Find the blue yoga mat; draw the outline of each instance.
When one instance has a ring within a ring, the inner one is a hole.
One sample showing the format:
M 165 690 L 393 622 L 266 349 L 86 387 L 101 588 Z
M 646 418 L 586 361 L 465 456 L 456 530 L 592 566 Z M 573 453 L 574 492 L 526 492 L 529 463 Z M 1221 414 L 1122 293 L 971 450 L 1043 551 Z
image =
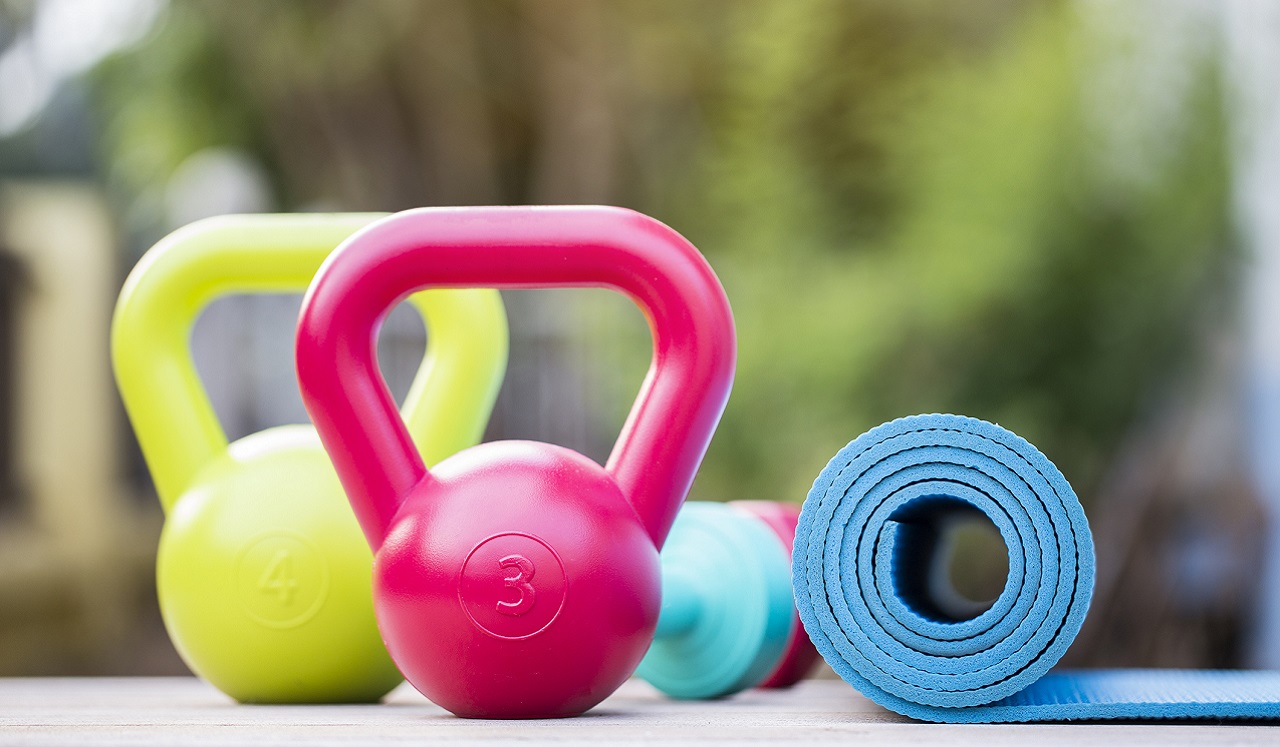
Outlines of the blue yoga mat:
M 794 592 L 801 619 L 818 650 L 841 677 L 878 704 L 913 718 L 944 722 L 994 722 L 1132 718 L 1280 719 L 1280 673 L 1259 671 L 1103 670 L 1050 672 L 1079 632 L 1093 592 L 1095 560 L 1092 536 L 1077 496 L 1059 470 L 1031 444 L 998 425 L 955 415 L 924 415 L 900 419 L 870 430 L 842 449 L 819 475 L 802 508 L 793 556 Z M 1007 582 L 988 609 L 966 609 L 938 571 L 938 547 L 949 523 L 982 513 L 997 528 L 1009 551 Z

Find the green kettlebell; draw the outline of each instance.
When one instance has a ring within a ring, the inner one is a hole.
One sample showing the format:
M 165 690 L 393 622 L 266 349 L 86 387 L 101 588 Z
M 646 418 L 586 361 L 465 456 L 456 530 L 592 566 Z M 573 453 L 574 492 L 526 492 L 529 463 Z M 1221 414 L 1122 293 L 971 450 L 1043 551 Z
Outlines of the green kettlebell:
M 327 456 L 310 424 L 274 427 L 229 443 L 200 382 L 189 349 L 190 329 L 203 306 L 225 294 L 298 292 L 306 288 L 326 257 L 344 240 L 381 215 L 364 214 L 227 216 L 199 221 L 164 238 L 141 259 L 123 286 L 112 323 L 112 357 L 117 383 L 166 514 L 157 557 L 157 586 L 163 619 L 176 648 L 191 669 L 237 701 L 263 703 L 369 702 L 378 700 L 402 680 L 380 640 L 371 601 L 372 556 Z M 428 351 L 401 410 L 411 437 L 428 465 L 480 441 L 505 370 L 507 351 L 506 318 L 499 294 L 492 290 L 432 290 L 409 297 L 429 327 Z

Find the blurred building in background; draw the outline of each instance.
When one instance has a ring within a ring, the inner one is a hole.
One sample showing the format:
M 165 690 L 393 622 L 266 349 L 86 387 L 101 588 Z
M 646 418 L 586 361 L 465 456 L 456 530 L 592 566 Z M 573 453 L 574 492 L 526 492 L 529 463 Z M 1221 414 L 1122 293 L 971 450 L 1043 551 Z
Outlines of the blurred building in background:
M 58 214 L 49 228 L 0 236 L 0 399 L 0 673 L 174 670 L 157 618 L 150 575 L 160 511 L 110 385 L 105 333 L 114 292 L 141 252 L 170 230 L 205 215 L 240 211 L 395 210 L 422 205 L 604 203 L 628 205 L 668 222 L 707 254 L 727 288 L 738 324 L 741 360 L 731 402 L 691 497 L 801 500 L 814 476 L 838 447 L 880 421 L 919 411 L 955 411 L 997 421 L 1030 439 L 1058 463 L 1084 500 L 1098 541 L 1099 587 L 1086 629 L 1070 653 L 1072 664 L 1232 666 L 1279 644 L 1280 583 L 1258 579 L 1280 549 L 1263 494 L 1280 494 L 1258 455 L 1280 415 L 1246 396 L 1245 381 L 1280 390 L 1280 374 L 1249 353 L 1280 346 L 1259 321 L 1275 240 L 1275 97 L 1280 29 L 1264 2 L 1046 0 L 955 3 L 875 0 L 261 0 L 0 0 L 0 180 L 0 226 L 29 226 Z M 604 460 L 645 371 L 650 345 L 643 319 L 626 300 L 601 291 L 505 293 L 511 319 L 511 364 L 488 437 L 550 439 Z M 296 297 L 220 299 L 197 322 L 192 352 L 230 437 L 304 417 L 291 370 Z M 394 393 L 402 394 L 428 340 L 411 312 L 396 311 L 379 349 Z M 34 377 L 38 386 L 76 387 L 85 422 L 51 420 L 34 431 L 19 413 L 41 401 L 21 387 Z M 959 549 L 952 572 L 962 588 L 998 588 L 1002 548 L 977 540 Z M 75 287 L 36 283 L 38 245 L 74 264 Z M 32 326 L 52 307 L 68 329 Z M 66 379 L 48 372 L 68 351 Z
M 140 614 L 155 597 L 149 590 L 158 517 L 140 505 L 131 486 L 121 480 L 119 408 L 105 361 L 109 311 L 117 285 L 115 233 L 100 192 L 84 184 L 13 182 L 0 187 L 0 244 L 3 248 L 4 306 L 0 321 L 3 375 L 0 396 L 0 464 L 5 469 L 0 496 L 0 669 L 35 673 L 139 671 L 139 652 L 153 649 L 156 627 L 139 623 Z

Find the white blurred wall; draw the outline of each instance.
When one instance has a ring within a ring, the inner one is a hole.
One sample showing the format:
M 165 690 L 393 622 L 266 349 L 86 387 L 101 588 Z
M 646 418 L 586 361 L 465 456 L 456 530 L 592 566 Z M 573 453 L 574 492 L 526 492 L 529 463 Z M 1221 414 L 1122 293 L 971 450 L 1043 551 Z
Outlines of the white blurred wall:
M 1232 0 L 1222 6 L 1226 47 L 1225 70 L 1233 139 L 1233 198 L 1238 234 L 1248 253 L 1245 283 L 1245 322 L 1249 349 L 1246 369 L 1247 427 L 1253 476 L 1270 517 L 1264 568 L 1250 663 L 1257 667 L 1280 668 L 1280 4 L 1271 0 Z

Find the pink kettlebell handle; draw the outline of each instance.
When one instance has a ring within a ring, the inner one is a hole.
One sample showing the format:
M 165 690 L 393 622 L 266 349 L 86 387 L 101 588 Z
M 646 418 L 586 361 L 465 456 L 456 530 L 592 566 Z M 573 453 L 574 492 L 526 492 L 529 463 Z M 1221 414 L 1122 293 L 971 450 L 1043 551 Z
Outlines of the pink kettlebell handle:
M 304 298 L 297 335 L 296 364 L 303 401 L 334 464 L 370 545 L 379 548 L 402 500 L 418 482 L 432 479 L 410 438 L 377 366 L 376 335 L 389 310 L 410 293 L 429 287 L 486 287 L 516 289 L 563 287 L 607 287 L 628 295 L 642 308 L 654 339 L 653 362 L 605 467 L 627 497 L 657 547 L 662 546 L 719 421 L 731 389 L 737 356 L 733 317 L 722 286 L 701 254 L 679 234 L 656 220 L 626 209 L 603 207 L 418 208 L 379 220 L 349 238 L 325 261 Z

